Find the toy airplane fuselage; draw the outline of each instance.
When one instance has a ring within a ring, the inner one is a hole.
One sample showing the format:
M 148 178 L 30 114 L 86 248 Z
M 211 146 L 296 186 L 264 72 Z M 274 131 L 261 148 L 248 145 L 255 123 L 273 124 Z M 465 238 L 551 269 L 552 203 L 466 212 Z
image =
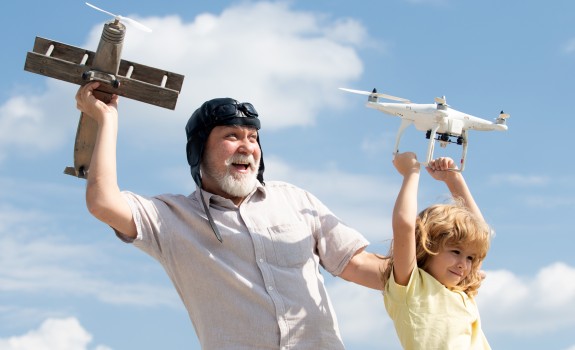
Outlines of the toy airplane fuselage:
M 425 132 L 429 142 L 426 158 L 422 164 L 427 165 L 433 158 L 435 141 L 438 141 L 441 147 L 446 147 L 448 143 L 455 143 L 463 147 L 459 170 L 464 170 L 468 141 L 467 130 L 492 131 L 502 131 L 507 130 L 506 119 L 510 116 L 502 111 L 497 119 L 493 122 L 461 112 L 451 108 L 446 104 L 445 97 L 435 99 L 436 103 L 430 104 L 418 104 L 402 98 L 379 93 L 375 89 L 371 92 L 340 88 L 345 91 L 368 96 L 367 107 L 378 110 L 389 115 L 398 117 L 402 119 L 397 135 L 393 155 L 398 154 L 401 137 L 409 125 L 413 124 L 416 129 Z M 395 100 L 401 102 L 379 102 L 379 98 Z

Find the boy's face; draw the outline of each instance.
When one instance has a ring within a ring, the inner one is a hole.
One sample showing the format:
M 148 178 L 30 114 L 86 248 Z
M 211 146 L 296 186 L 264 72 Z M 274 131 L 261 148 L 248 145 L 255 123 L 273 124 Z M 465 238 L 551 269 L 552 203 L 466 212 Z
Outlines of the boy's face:
M 439 253 L 430 257 L 426 270 L 429 273 L 441 283 L 447 287 L 450 288 L 457 286 L 460 282 L 468 276 L 471 271 L 472 266 L 478 255 L 476 249 L 465 247 L 450 245 L 446 245 L 445 247 L 440 249 Z

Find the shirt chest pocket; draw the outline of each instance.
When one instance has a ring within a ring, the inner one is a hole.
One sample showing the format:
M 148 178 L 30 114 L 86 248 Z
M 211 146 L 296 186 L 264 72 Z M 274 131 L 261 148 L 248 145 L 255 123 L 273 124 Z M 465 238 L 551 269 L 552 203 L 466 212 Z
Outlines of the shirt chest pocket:
M 313 238 L 309 228 L 300 222 L 269 227 L 268 230 L 272 243 L 273 250 L 275 254 L 276 260 L 279 266 L 288 267 L 299 267 L 305 264 L 313 255 Z

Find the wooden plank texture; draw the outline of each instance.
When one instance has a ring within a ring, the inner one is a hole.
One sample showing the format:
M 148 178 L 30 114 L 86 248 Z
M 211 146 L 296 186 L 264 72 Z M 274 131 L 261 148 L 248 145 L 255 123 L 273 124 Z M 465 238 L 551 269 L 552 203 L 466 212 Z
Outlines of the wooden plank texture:
M 169 109 L 175 109 L 177 99 L 182 87 L 184 76 L 179 74 L 151 67 L 125 60 L 121 60 L 116 78 L 120 83 L 120 87 L 116 88 L 104 83 L 97 89 L 100 91 L 125 97 Z M 80 85 L 87 83 L 82 77 L 83 72 L 91 70 L 90 64 L 95 56 L 94 52 L 43 38 L 37 37 L 34 46 L 34 52 L 28 52 L 24 70 Z M 53 44 L 53 49 L 50 56 L 45 55 Z M 132 71 L 130 77 L 126 77 L 129 71 L 132 66 Z M 165 87 L 160 86 L 165 78 Z M 86 64 L 81 63 L 86 57 Z

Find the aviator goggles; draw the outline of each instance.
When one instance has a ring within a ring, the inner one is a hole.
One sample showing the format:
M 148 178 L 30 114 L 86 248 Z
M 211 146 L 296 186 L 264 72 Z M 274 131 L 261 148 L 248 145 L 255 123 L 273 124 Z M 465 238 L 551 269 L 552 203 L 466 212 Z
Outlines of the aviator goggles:
M 224 122 L 237 117 L 247 117 L 256 118 L 258 117 L 258 113 L 252 104 L 244 102 L 245 103 L 227 103 L 216 106 L 211 112 L 211 115 L 216 124 Z

